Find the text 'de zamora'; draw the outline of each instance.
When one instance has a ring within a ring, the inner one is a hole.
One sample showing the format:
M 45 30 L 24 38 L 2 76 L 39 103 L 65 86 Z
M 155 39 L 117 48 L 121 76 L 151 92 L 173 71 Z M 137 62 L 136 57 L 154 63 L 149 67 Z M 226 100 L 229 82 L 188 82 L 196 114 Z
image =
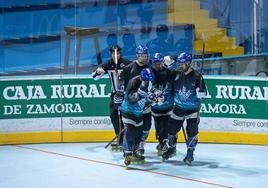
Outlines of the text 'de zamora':
M 26 105 L 27 112 L 25 113 L 30 114 L 44 114 L 67 113 L 79 113 L 83 112 L 79 103 L 69 104 L 71 103 L 68 103 L 64 104 L 53 104 L 49 105 L 45 104 L 39 105 L 41 104 L 30 104 Z M 5 105 L 4 108 L 4 115 L 21 114 L 21 105 Z

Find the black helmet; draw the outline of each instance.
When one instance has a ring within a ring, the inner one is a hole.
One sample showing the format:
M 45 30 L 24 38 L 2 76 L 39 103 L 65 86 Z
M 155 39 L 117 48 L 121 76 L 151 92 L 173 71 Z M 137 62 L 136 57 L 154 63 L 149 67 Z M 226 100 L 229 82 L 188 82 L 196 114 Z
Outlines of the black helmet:
M 121 52 L 121 47 L 118 45 L 112 45 L 110 48 L 110 53 L 114 52 L 115 50 L 116 48 L 118 52 Z

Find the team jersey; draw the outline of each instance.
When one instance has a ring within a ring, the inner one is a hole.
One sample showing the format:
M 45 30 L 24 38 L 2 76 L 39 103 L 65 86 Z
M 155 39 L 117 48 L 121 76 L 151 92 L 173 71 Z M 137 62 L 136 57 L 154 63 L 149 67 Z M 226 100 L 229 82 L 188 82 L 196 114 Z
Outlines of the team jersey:
M 199 72 L 193 70 L 187 75 L 181 74 L 180 76 L 178 73 L 174 80 L 174 104 L 177 108 L 185 110 L 198 110 L 199 106 L 199 100 L 197 97 L 196 89 L 200 87 L 200 91 L 202 91 L 207 92 L 206 88 L 205 83 L 202 76 Z
M 133 61 L 133 62 L 127 65 L 124 69 L 122 73 L 122 77 L 124 81 L 125 88 L 127 87 L 129 80 L 135 77 L 135 76 L 139 76 L 141 72 L 141 71 L 143 68 L 147 68 L 150 66 L 146 65 L 139 66 L 136 61 Z
M 170 78 L 170 70 L 163 68 L 159 71 L 155 71 L 157 70 L 153 69 L 155 77 L 154 81 L 153 82 L 153 88 L 160 92 L 163 97 L 164 101 L 160 103 L 158 102 L 152 104 L 151 109 L 153 113 L 168 113 L 173 107 L 173 101 L 174 103 L 173 96 L 173 87 Z
M 125 96 L 122 104 L 121 107 L 123 118 L 123 122 L 127 124 L 131 124 L 135 126 L 141 126 L 143 122 L 143 112 L 146 102 L 148 87 L 145 87 L 141 85 L 141 81 L 140 76 L 136 76 L 129 81 L 127 88 L 125 92 Z

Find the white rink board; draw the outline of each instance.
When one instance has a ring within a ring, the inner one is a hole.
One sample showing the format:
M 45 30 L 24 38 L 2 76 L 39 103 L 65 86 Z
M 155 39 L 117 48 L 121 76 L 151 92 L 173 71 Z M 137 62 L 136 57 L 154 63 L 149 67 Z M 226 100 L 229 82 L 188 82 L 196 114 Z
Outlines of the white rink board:
M 46 132 L 66 130 L 74 130 L 72 131 L 79 130 L 108 130 L 113 129 L 110 120 L 109 116 L 105 117 L 78 117 L 56 118 L 46 118 L 30 119 L 32 118 L 26 119 L 16 119 L 0 120 L 0 133 L 24 132 Z
M 221 118 L 201 117 L 201 121 L 199 127 L 199 129 L 204 131 L 219 132 L 233 132 L 262 133 L 268 133 L 268 120 L 258 119 L 248 119 L 228 118 Z
M 104 116 L 102 117 L 76 117 L 56 118 L 20 119 L 0 120 L 0 133 L 25 132 L 41 132 L 62 131 L 60 130 L 67 131 L 92 130 L 114 130 L 109 116 Z M 222 132 L 237 132 L 258 133 L 268 133 L 268 120 L 252 119 L 221 118 L 201 117 L 201 122 L 199 126 L 199 131 Z M 152 130 L 154 130 L 154 122 L 152 118 Z

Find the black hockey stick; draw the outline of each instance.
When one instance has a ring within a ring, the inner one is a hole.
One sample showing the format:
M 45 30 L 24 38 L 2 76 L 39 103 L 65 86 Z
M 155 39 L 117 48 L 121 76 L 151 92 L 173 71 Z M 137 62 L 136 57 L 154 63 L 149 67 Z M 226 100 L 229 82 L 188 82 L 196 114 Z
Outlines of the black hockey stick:
M 182 126 L 182 130 L 184 137 L 186 145 L 186 147 L 188 147 L 187 144 L 187 140 L 188 140 L 184 126 L 183 124 Z
M 205 37 L 203 32 L 202 34 L 202 55 L 201 68 L 200 73 L 201 71 L 201 75 L 203 75 L 203 70 L 204 62 L 205 48 Z M 201 86 L 201 81 L 200 84 Z
M 110 142 L 109 141 L 105 147 L 106 150 L 109 146 L 110 146 L 113 141 L 114 143 L 114 139 L 115 140 L 125 131 L 126 127 L 120 131 Z
M 203 32 L 202 35 L 202 55 L 201 68 L 200 72 L 201 74 L 199 86 L 199 90 L 201 90 L 203 78 L 202 76 L 203 76 L 204 59 L 205 49 L 205 37 Z M 198 102 L 198 106 L 197 119 L 197 123 L 201 122 L 200 121 L 200 113 L 201 99 L 199 99 Z

